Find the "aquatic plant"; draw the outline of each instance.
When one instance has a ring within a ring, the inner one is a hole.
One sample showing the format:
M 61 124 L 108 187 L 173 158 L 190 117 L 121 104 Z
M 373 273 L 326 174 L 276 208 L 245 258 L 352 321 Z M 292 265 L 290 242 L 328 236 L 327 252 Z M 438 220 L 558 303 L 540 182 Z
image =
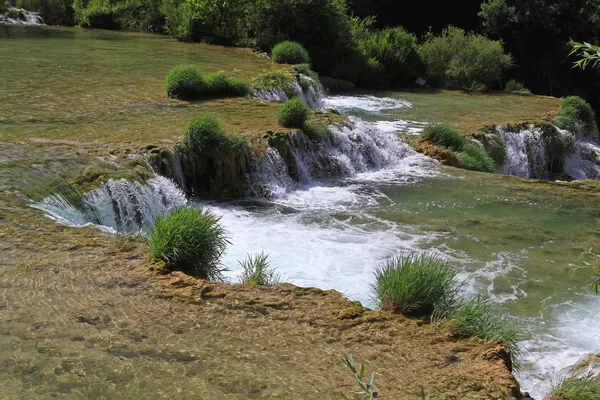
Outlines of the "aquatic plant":
M 237 262 L 243 267 L 243 272 L 239 277 L 240 283 L 262 286 L 274 286 L 281 283 L 281 277 L 270 265 L 267 254 L 262 252 L 255 255 L 249 255 L 245 260 Z
M 329 135 L 329 129 L 325 124 L 320 121 L 306 121 L 303 126 L 302 129 L 306 136 L 307 136 L 312 140 L 317 142 L 326 139 Z
M 446 124 L 429 124 L 424 129 L 422 136 L 433 141 L 438 145 L 446 147 L 455 150 L 461 150 L 466 143 L 467 145 L 467 139 L 462 134 L 452 127 Z
M 375 372 L 371 373 L 367 381 L 364 381 L 364 364 L 362 364 L 359 371 L 355 366 L 353 356 L 349 355 L 344 358 L 344 364 L 353 376 L 360 389 L 360 392 L 353 392 L 353 396 L 351 399 L 342 393 L 341 395 L 343 400 L 359 400 L 361 399 L 378 400 L 378 390 L 373 385 L 375 377 Z
M 561 110 L 558 110 L 556 126 L 562 129 L 564 129 L 574 134 L 581 134 L 584 136 L 594 136 L 598 134 L 596 123 L 595 113 L 589 103 L 577 96 L 568 96 L 561 101 Z
M 551 393 L 552 398 L 563 400 L 596 400 L 600 398 L 600 382 L 597 381 L 591 373 L 583 377 L 579 377 L 573 376 L 562 379 L 552 388 Z
M 229 77 L 222 71 L 205 76 L 205 89 L 203 92 L 203 97 L 207 98 L 228 97 L 241 97 L 246 96 L 249 92 L 249 85 L 247 80 Z
M 530 93 L 530 90 L 524 86 L 525 85 L 520 82 L 516 81 L 515 79 L 511 79 L 506 83 L 504 91 L 509 91 L 525 93 Z
M 460 150 L 455 152 L 455 156 L 457 157 L 460 167 L 468 170 L 493 173 L 496 172 L 495 163 L 483 147 L 472 143 L 465 143 Z
M 277 114 L 277 119 L 279 124 L 285 127 L 292 128 L 302 128 L 309 112 L 309 107 L 303 99 L 297 98 L 293 98 L 280 105 Z
M 375 283 L 371 285 L 373 299 L 378 308 L 402 314 L 420 316 L 429 315 L 435 310 L 435 305 L 454 296 L 457 289 L 455 282 L 456 271 L 445 261 L 437 256 L 423 253 L 404 252 L 394 256 L 375 269 Z
M 576 146 L 576 139 L 573 133 L 562 133 L 557 130 L 556 126 L 547 122 L 543 122 L 535 125 L 542 133 L 542 138 L 545 144 L 545 150 L 548 161 L 548 170 L 551 172 L 561 172 L 563 169 L 565 161 L 575 150 Z
M 582 264 L 574 268 L 572 272 L 573 274 L 581 270 L 593 270 L 593 279 L 591 284 L 591 288 L 598 294 L 600 291 L 600 254 L 592 249 L 588 249 L 580 254 L 579 258 Z
M 174 270 L 180 270 L 203 279 L 222 281 L 225 268 L 221 265 L 220 260 L 229 242 L 224 228 L 220 223 L 220 218 L 211 211 L 200 207 L 184 207 L 172 211 L 165 216 L 156 219 L 155 226 L 148 232 L 148 245 L 150 258 L 164 261 L 167 268 Z
M 470 299 L 460 299 L 454 298 L 447 302 L 442 302 L 438 303 L 432 317 L 432 322 L 437 325 L 444 323 L 448 324 L 450 332 L 457 337 L 465 338 L 476 337 L 489 341 L 496 340 L 501 342 L 509 352 L 513 365 L 519 352 L 517 341 L 517 332 L 504 318 L 494 315 L 489 305 L 489 298 L 485 297 L 478 297 Z
M 213 114 L 204 114 L 189 122 L 185 129 L 184 136 L 183 145 L 195 155 L 199 155 L 212 156 L 225 154 L 232 155 L 240 154 L 248 150 L 248 142 L 246 138 L 239 136 L 227 133 L 221 124 Z
M 178 65 L 171 70 L 168 74 L 165 81 L 166 91 L 169 97 L 185 100 L 191 100 L 200 98 L 206 85 L 203 77 L 198 68 L 192 65 Z
M 271 54 L 274 61 L 281 64 L 308 64 L 310 60 L 309 55 L 305 48 L 300 44 L 296 42 L 289 41 L 285 41 L 277 44 L 273 47 Z

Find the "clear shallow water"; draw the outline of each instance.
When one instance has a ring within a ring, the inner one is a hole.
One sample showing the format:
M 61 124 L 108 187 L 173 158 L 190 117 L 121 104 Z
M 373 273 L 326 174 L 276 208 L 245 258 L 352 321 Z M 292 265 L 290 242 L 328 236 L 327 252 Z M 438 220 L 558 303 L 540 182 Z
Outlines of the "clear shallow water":
M 471 173 L 430 166 L 409 166 L 402 164 L 379 172 L 363 173 L 334 185 L 313 183 L 270 202 L 245 201 L 232 204 L 211 204 L 222 216 L 233 243 L 224 260 L 234 281 L 240 270 L 237 260 L 262 250 L 270 254 L 272 263 L 286 280 L 302 285 L 338 289 L 349 297 L 370 304 L 369 286 L 373 267 L 391 254 L 402 249 L 424 249 L 441 253 L 455 262 L 465 280 L 465 292 L 469 294 L 490 294 L 499 311 L 511 317 L 524 334 L 523 343 L 531 351 L 523 353 L 523 371 L 518 375 L 524 389 L 541 399 L 548 378 L 589 351 L 599 350 L 600 328 L 593 317 L 600 309 L 600 298 L 589 294 L 584 273 L 571 280 L 568 264 L 574 262 L 582 249 L 600 246 L 598 194 L 549 184 L 528 183 L 508 177 Z M 1 50 L 11 57 L 0 57 L 0 63 L 10 62 L 9 74 L 0 77 L 10 93 L 1 93 L 6 127 L 20 135 L 61 135 L 80 128 L 71 122 L 82 116 L 102 124 L 97 133 L 107 134 L 117 129 L 134 126 L 147 117 L 125 112 L 116 121 L 104 114 L 94 114 L 96 108 L 121 109 L 124 101 L 138 102 L 138 97 L 150 93 L 153 102 L 163 98 L 162 78 L 170 66 L 180 61 L 214 63 L 214 69 L 220 69 L 218 61 L 203 54 L 199 49 L 156 36 L 73 30 L 52 30 L 58 37 L 49 34 L 47 39 L 32 35 L 31 42 L 20 36 L 20 53 L 14 51 L 14 43 L 2 42 Z M 406 107 L 405 103 L 367 98 L 366 104 L 347 111 L 372 121 L 395 122 L 394 107 Z M 75 53 L 83 51 L 95 60 L 83 76 L 60 68 L 63 54 L 56 49 L 60 40 Z M 17 67 L 25 59 L 37 83 L 54 76 L 43 92 L 20 77 L 24 73 Z M 51 308 L 51 299 L 27 303 L 40 314 Z M 248 57 L 248 64 L 242 70 L 260 72 L 263 67 Z M 185 119 L 170 106 L 168 123 Z M 29 118 L 51 119 L 51 127 Z M 223 49 L 222 59 L 232 57 L 232 51 Z M 160 69 L 146 60 L 160 61 Z M 109 367 L 110 359 L 103 359 L 102 367 Z M 157 118 L 154 108 L 147 118 Z M 83 347 L 77 355 L 85 355 L 87 350 Z M 92 87 L 97 96 L 86 92 Z M 344 99 L 346 106 L 355 100 Z M 30 58 L 34 52 L 41 58 Z

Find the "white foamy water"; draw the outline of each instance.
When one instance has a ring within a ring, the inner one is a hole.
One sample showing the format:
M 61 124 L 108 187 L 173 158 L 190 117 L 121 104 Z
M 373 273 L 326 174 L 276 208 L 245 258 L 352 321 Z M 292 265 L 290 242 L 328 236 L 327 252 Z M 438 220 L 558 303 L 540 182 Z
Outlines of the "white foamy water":
M 600 179 L 600 145 L 596 143 L 580 141 L 576 143 L 575 153 L 567 159 L 565 166 L 565 173 L 575 179 Z
M 401 134 L 412 135 L 420 135 L 423 131 L 427 123 L 423 122 L 413 121 L 397 120 L 392 121 L 378 121 L 374 124 L 380 129 L 385 132 L 392 132 Z
M 325 97 L 323 100 L 323 108 L 331 108 L 341 112 L 362 111 L 377 113 L 387 110 L 395 110 L 403 108 L 408 108 L 413 107 L 411 103 L 403 99 L 397 98 L 381 97 L 377 97 L 370 95 L 363 95 L 359 96 L 337 96 Z

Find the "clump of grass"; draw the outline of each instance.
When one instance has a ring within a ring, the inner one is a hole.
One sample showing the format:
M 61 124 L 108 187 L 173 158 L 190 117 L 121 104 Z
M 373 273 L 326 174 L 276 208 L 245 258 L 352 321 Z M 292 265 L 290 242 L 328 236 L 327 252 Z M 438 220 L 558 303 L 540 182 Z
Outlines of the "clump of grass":
M 200 97 L 205 88 L 205 82 L 203 77 L 198 68 L 192 65 L 178 65 L 171 70 L 168 74 L 165 81 L 166 91 L 169 97 L 185 100 L 192 100 Z
M 492 313 L 489 304 L 489 298 L 485 297 L 478 297 L 471 299 L 456 299 L 452 301 L 439 304 L 432 317 L 432 321 L 437 324 L 440 324 L 442 320 L 448 321 L 450 332 L 455 336 L 464 338 L 477 337 L 488 341 L 495 340 L 501 341 L 509 352 L 514 363 L 515 359 L 518 354 L 517 337 L 517 332 L 503 318 L 499 318 Z
M 203 155 L 212 156 L 221 154 L 238 155 L 248 150 L 248 142 L 245 138 L 227 133 L 221 124 L 213 114 L 204 114 L 191 121 L 185 128 L 184 137 L 184 145 L 196 155 Z
M 284 127 L 293 128 L 302 128 L 305 122 L 309 112 L 309 107 L 303 99 L 297 98 L 293 98 L 280 105 L 277 114 L 278 123 Z
M 590 104 L 583 99 L 577 96 L 570 96 L 563 99 L 561 103 L 561 109 L 557 114 L 557 122 L 556 124 L 559 128 L 564 129 L 574 134 L 580 134 L 583 136 L 595 136 L 598 134 L 596 124 L 595 114 Z
M 438 145 L 446 147 L 452 150 L 461 150 L 463 146 L 467 144 L 467 139 L 462 134 L 452 127 L 445 124 L 428 124 L 424 130 L 422 136 L 431 140 Z
M 267 254 L 261 252 L 261 253 L 254 255 L 250 255 L 243 261 L 237 261 L 243 268 L 243 272 L 239 277 L 240 282 L 244 284 L 249 284 L 261 286 L 274 286 L 281 283 L 281 277 L 270 265 Z
M 238 78 L 234 78 L 227 76 L 225 72 L 220 71 L 216 73 L 207 75 L 205 78 L 205 84 L 206 86 L 203 95 L 208 98 L 227 97 L 241 97 L 246 96 L 249 92 L 249 86 L 248 81 Z
M 563 379 L 556 384 L 552 389 L 551 394 L 552 398 L 555 398 L 563 400 L 596 400 L 600 398 L 600 382 L 594 379 L 593 374 L 589 374 L 584 377 L 576 377 L 574 376 Z
M 483 147 L 472 143 L 466 143 L 460 150 L 455 152 L 455 155 L 459 162 L 459 166 L 464 169 L 475 171 L 487 172 L 492 173 L 496 172 L 495 164 L 493 160 Z
M 296 93 L 293 86 L 294 80 L 295 79 L 293 75 L 290 71 L 283 69 L 265 73 L 253 78 L 251 85 L 254 90 L 268 90 L 281 89 L 286 95 L 289 98 L 295 97 Z
M 200 207 L 188 207 L 176 209 L 165 216 L 156 219 L 154 228 L 148 233 L 148 243 L 150 258 L 164 261 L 168 269 L 180 270 L 203 279 L 222 281 L 224 269 L 219 261 L 229 243 L 224 227 L 220 223 L 220 218 L 211 211 Z
M 456 272 L 448 263 L 437 256 L 433 256 L 423 253 L 405 252 L 391 258 L 375 270 L 375 282 L 371 287 L 373 298 L 378 308 L 407 315 L 424 316 L 432 314 L 437 303 L 446 301 L 455 295 L 457 288 L 455 281 Z
M 516 81 L 515 79 L 510 79 L 505 86 L 505 91 L 509 91 L 525 93 L 530 93 L 530 90 L 524 86 L 521 82 Z
M 319 121 L 306 121 L 302 129 L 305 134 L 312 140 L 317 142 L 325 140 L 329 135 L 329 130 L 327 126 L 323 123 Z
M 272 57 L 275 62 L 282 64 L 308 64 L 310 60 L 309 55 L 306 49 L 300 44 L 296 42 L 289 41 L 285 41 L 277 44 L 273 47 L 272 52 Z

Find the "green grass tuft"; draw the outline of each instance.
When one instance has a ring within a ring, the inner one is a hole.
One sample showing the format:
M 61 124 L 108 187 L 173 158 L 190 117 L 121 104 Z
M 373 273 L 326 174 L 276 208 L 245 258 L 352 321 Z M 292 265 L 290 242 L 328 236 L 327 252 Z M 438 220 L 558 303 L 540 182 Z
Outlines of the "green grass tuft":
M 265 89 L 266 90 L 281 89 L 286 95 L 289 98 L 295 97 L 296 93 L 293 85 L 295 77 L 289 70 L 281 69 L 262 74 L 254 78 L 253 79 L 251 85 L 252 89 L 257 90 Z
M 244 284 L 249 284 L 261 286 L 274 286 L 281 283 L 280 275 L 270 266 L 268 259 L 268 255 L 261 252 L 260 254 L 250 255 L 243 261 L 238 261 L 243 268 L 243 272 L 239 277 L 240 282 Z
M 517 81 L 513 79 L 510 79 L 505 86 L 505 91 L 519 92 L 524 93 L 530 93 L 530 90 L 523 85 L 522 83 Z
M 205 78 L 206 87 L 202 97 L 208 98 L 229 97 L 245 97 L 249 92 L 249 85 L 247 81 L 242 79 L 229 77 L 222 71 L 216 73 L 207 75 Z
M 496 170 L 494 161 L 484 148 L 476 144 L 470 143 L 466 143 L 460 150 L 455 152 L 455 155 L 459 162 L 460 167 L 468 170 L 485 172 L 494 173 Z
M 444 124 L 428 124 L 424 130 L 422 136 L 433 141 L 438 145 L 443 146 L 456 151 L 461 150 L 467 143 L 467 139 L 459 132 L 451 126 Z
M 171 70 L 168 74 L 165 81 L 166 91 L 169 97 L 185 100 L 191 100 L 199 98 L 205 88 L 205 81 L 198 68 L 192 65 L 178 65 Z
M 194 119 L 186 126 L 184 134 L 184 144 L 191 152 L 197 155 L 213 156 L 226 154 L 231 155 L 241 154 L 249 149 L 248 142 L 245 138 L 227 133 L 221 124 L 213 114 L 204 114 Z
M 446 302 L 455 295 L 457 289 L 454 280 L 457 272 L 445 261 L 436 256 L 431 256 L 424 253 L 405 252 L 393 257 L 375 270 L 375 282 L 371 287 L 373 299 L 379 308 L 407 315 L 424 316 L 432 314 L 437 304 L 441 302 Z
M 322 141 L 328 138 L 329 134 L 329 130 L 327 126 L 323 122 L 317 121 L 306 121 L 302 129 L 306 136 L 307 136 L 312 140 L 316 142 Z
M 595 400 L 600 399 L 600 384 L 591 374 L 584 377 L 569 377 L 562 380 L 552 388 L 551 395 L 562 400 Z
M 286 41 L 279 43 L 273 47 L 272 52 L 272 57 L 275 62 L 282 64 L 308 64 L 310 61 L 309 55 L 305 48 L 300 44 L 296 42 Z
M 309 107 L 303 99 L 297 98 L 293 98 L 280 105 L 277 114 L 277 119 L 279 124 L 285 127 L 292 128 L 302 128 L 305 122 L 309 112 Z
M 595 114 L 590 104 L 583 99 L 577 96 L 570 96 L 563 99 L 561 103 L 561 109 L 557 114 L 557 121 L 556 126 L 562 129 L 564 129 L 574 134 L 589 137 L 593 137 L 598 135 Z
M 229 243 L 225 230 L 220 223 L 220 218 L 211 211 L 200 207 L 188 207 L 176 209 L 165 216 L 157 219 L 154 228 L 148 233 L 148 243 L 150 258 L 164 261 L 168 269 L 180 270 L 203 279 L 222 281 L 224 269 L 219 261 Z
M 497 129 L 493 126 L 486 126 L 481 129 L 488 132 L 486 133 L 477 133 L 473 134 L 473 138 L 482 144 L 483 147 L 492 159 L 498 168 L 503 167 L 508 159 L 507 149 L 506 145 L 498 135 L 494 133 Z

